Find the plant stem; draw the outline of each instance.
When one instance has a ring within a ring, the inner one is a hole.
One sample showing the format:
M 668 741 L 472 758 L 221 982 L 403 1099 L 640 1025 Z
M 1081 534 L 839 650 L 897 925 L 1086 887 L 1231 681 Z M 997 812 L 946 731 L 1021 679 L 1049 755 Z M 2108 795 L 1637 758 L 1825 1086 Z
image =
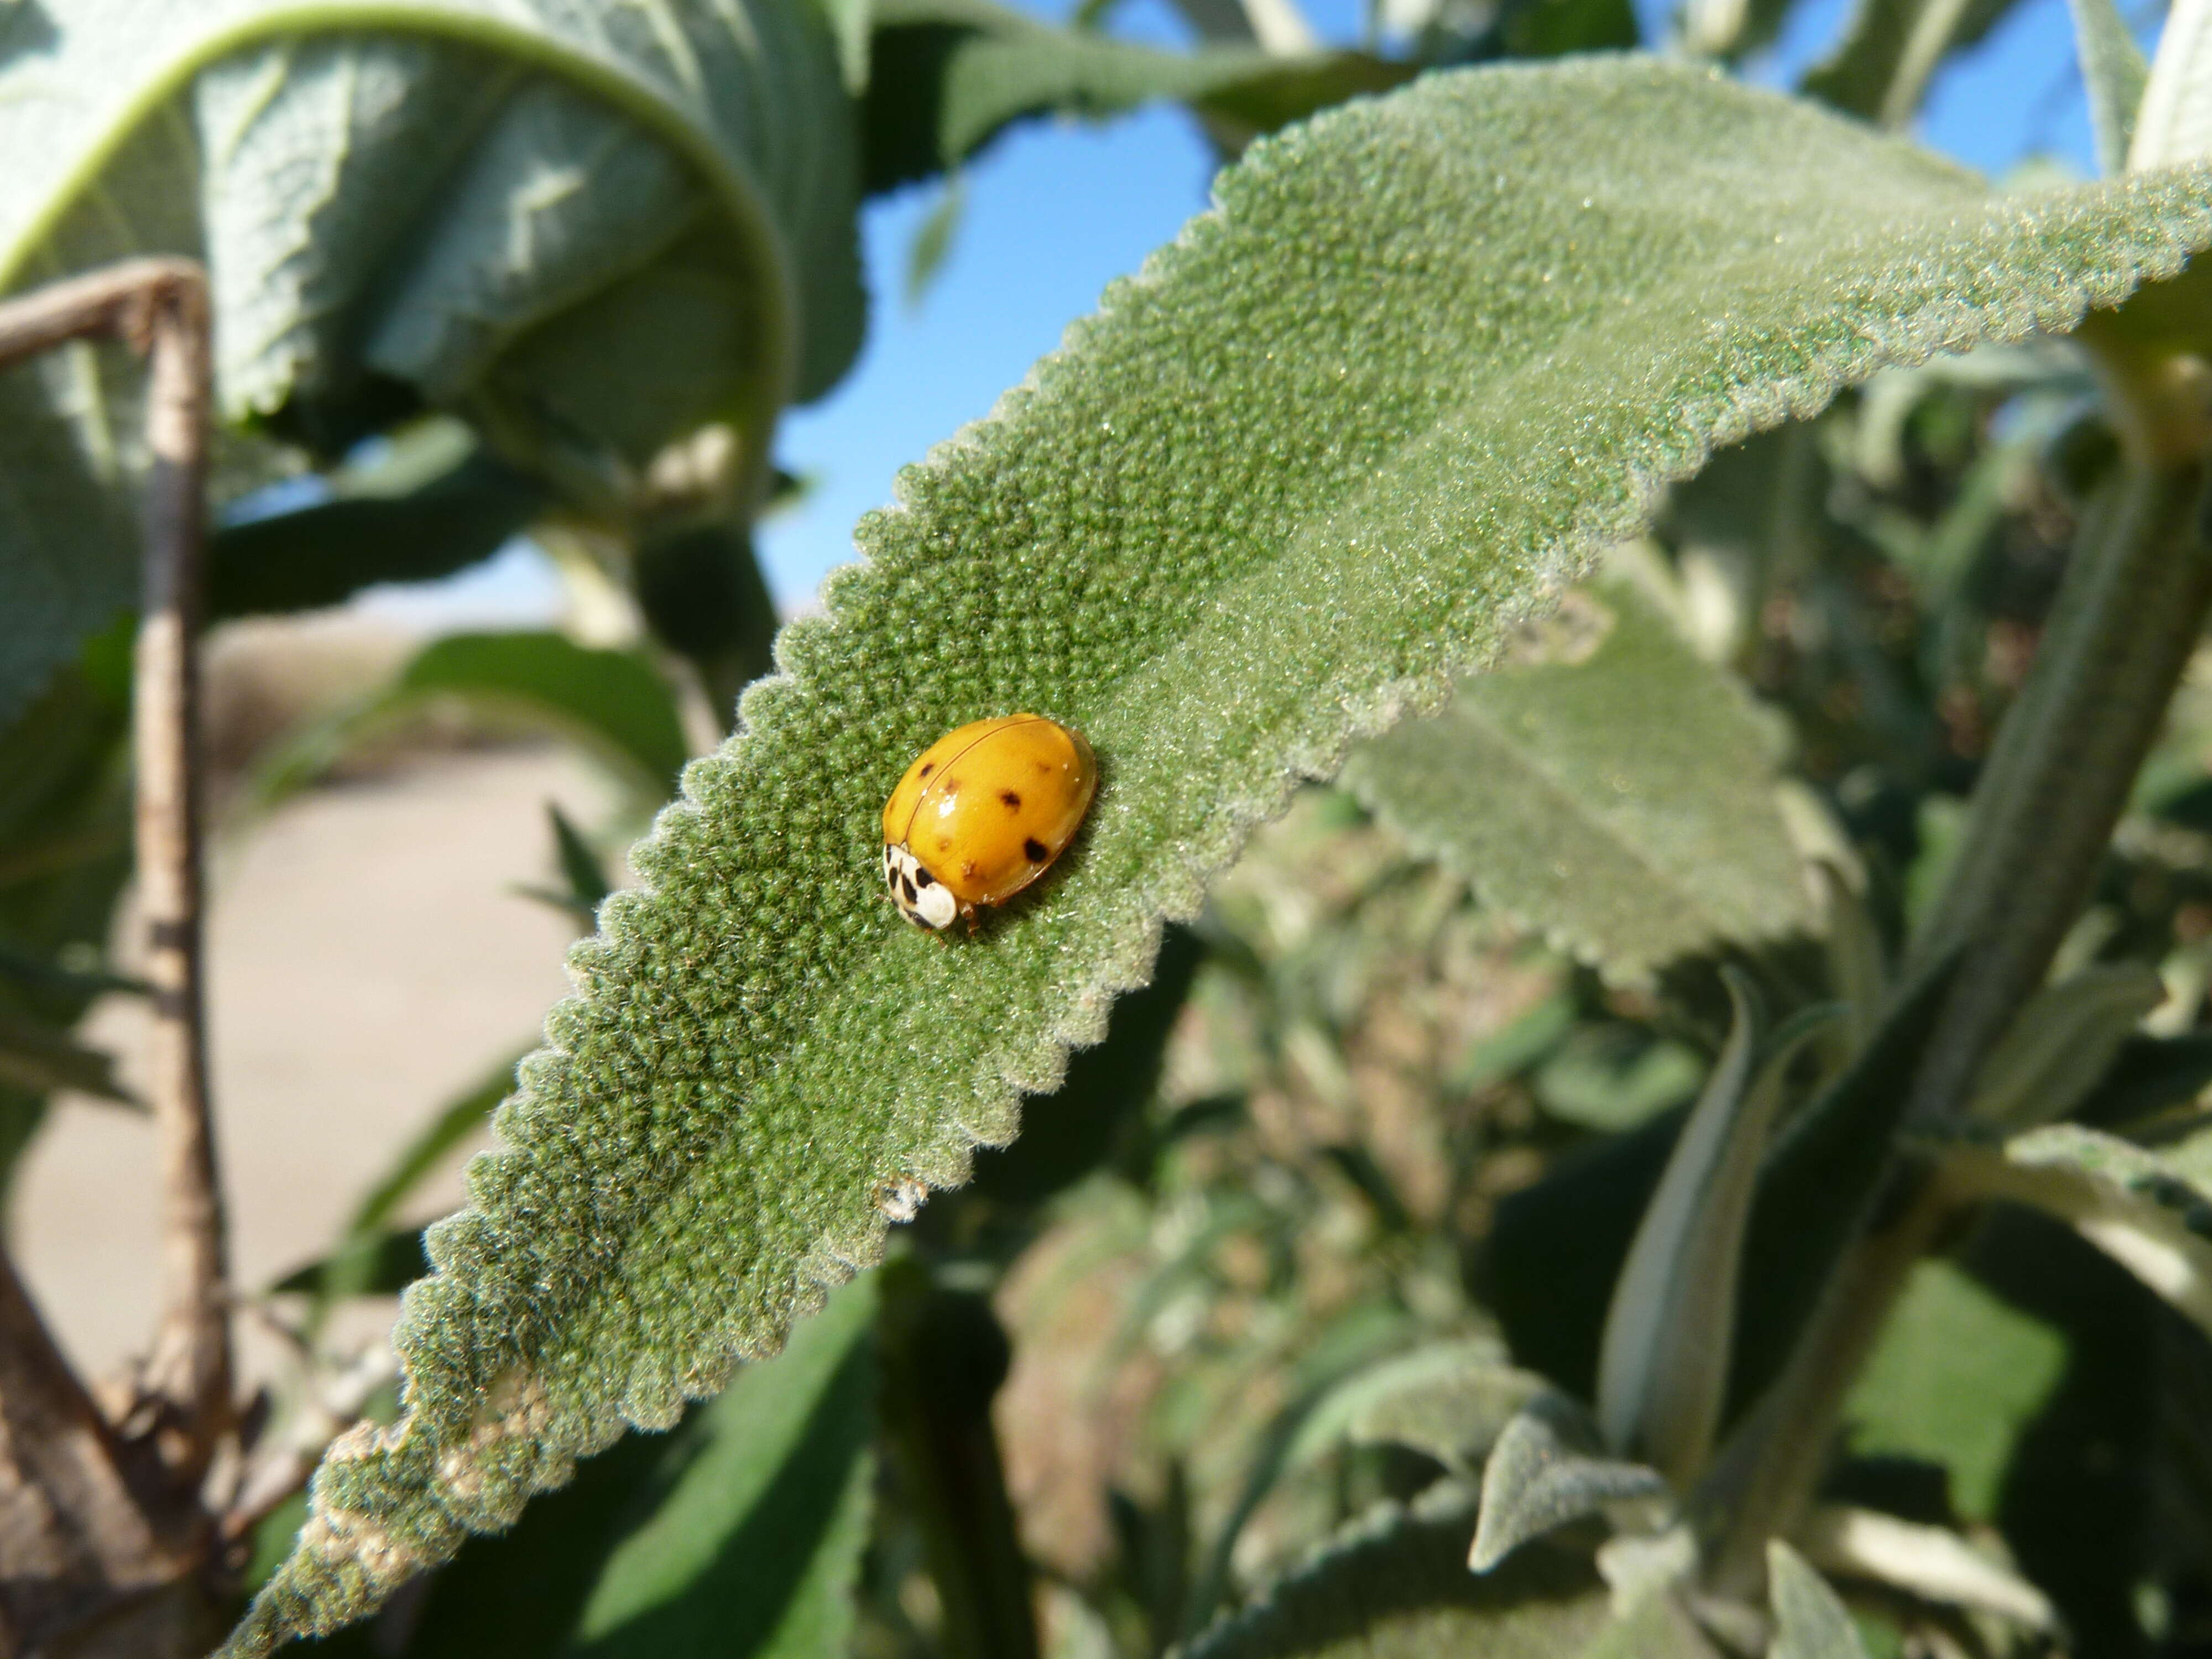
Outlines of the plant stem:
M 77 338 L 118 337 L 149 356 L 143 599 L 134 680 L 137 868 L 149 951 L 146 976 L 154 991 L 151 1108 L 161 1143 L 165 1236 L 163 1315 L 148 1375 L 158 1403 L 157 1449 L 179 1490 L 195 1487 L 230 1425 L 232 1380 L 224 1218 L 217 1182 L 207 1079 L 201 960 L 201 883 L 197 751 L 197 640 L 204 537 L 204 492 L 211 398 L 209 320 L 204 273 L 194 261 L 155 258 L 126 261 L 0 305 L 0 368 Z
M 2027 684 L 2005 722 L 1975 795 L 1965 853 L 1913 954 L 1921 968 L 1958 949 L 1961 966 L 1913 1080 L 1905 1122 L 1926 1128 L 1956 1121 L 1984 1056 L 2045 975 L 2052 957 L 2088 896 L 2130 791 L 2212 608 L 2212 541 L 2205 523 L 2212 429 L 2202 366 L 2189 359 L 2133 360 L 2107 343 L 2100 355 L 2124 444 L 2123 471 L 2084 526 Z M 1779 1377 L 1723 1454 L 1703 1491 L 1715 1544 L 1706 1580 L 1718 1593 L 1748 1599 L 1763 1595 L 1765 1540 L 1790 1534 L 1810 1505 L 1847 1397 L 1917 1262 L 1938 1241 L 1952 1202 L 1911 1157 L 1895 1152 L 1867 1225 L 1830 1280 Z
M 12 1654 L 40 1650 L 54 1635 L 104 1613 L 119 1597 L 147 1592 L 176 1577 L 179 1572 L 122 1471 L 127 1460 L 33 1307 L 9 1260 L 0 1253 L 0 1465 L 16 1477 L 0 1483 L 0 1559 L 8 1567 L 0 1586 L 0 1650 Z
M 161 1141 L 165 1219 L 164 1313 L 148 1376 L 177 1414 L 177 1445 L 165 1449 L 181 1478 L 197 1479 L 229 1426 L 232 1392 L 227 1252 L 208 1085 L 203 975 L 197 646 L 204 546 L 204 492 L 210 398 L 208 317 L 204 286 L 196 279 L 168 284 L 152 315 L 147 434 L 152 465 L 145 498 L 143 599 L 134 677 L 137 865 L 154 1008 L 151 1103 Z

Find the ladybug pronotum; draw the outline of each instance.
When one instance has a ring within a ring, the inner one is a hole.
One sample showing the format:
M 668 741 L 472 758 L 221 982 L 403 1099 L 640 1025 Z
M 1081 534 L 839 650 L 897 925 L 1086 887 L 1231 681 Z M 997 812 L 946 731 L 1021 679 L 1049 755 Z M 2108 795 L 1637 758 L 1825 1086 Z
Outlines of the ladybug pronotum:
M 1039 714 L 1018 714 L 966 724 L 939 738 L 912 763 L 887 801 L 883 816 L 883 872 L 895 904 L 911 922 L 931 930 L 944 930 L 958 916 L 973 921 L 979 908 L 1003 902 L 1034 882 L 1071 842 L 1089 807 L 1097 785 L 1097 765 L 1090 745 L 1079 732 Z

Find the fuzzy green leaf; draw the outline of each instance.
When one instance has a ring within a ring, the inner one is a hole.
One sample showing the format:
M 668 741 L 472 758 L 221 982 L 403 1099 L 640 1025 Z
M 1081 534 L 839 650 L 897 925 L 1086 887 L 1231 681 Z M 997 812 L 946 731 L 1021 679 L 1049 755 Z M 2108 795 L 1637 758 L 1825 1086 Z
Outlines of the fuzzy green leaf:
M 1801 864 L 1774 797 L 1778 777 L 1771 734 L 1735 678 L 1699 659 L 1644 596 L 1618 580 L 1581 597 L 1534 642 L 1533 658 L 1467 681 L 1444 715 L 1407 724 L 1356 752 L 1345 769 L 1346 785 L 1418 848 L 1466 873 L 1482 898 L 1620 980 L 1643 979 L 1664 963 L 1723 940 L 1759 940 L 1808 927 L 1810 909 Z
M 1188 916 L 1254 825 L 1407 708 L 1437 708 L 1455 675 L 1477 666 L 1719 441 L 1820 402 L 1885 362 L 2070 322 L 2212 239 L 2204 177 L 2192 171 L 2037 198 L 2003 197 L 1903 143 L 1676 64 L 1629 59 L 1442 74 L 1259 145 L 1219 183 L 1220 199 L 985 421 L 901 478 L 902 507 L 862 522 L 867 561 L 829 582 L 823 617 L 784 631 L 777 676 L 746 694 L 742 734 L 685 774 L 685 794 L 633 856 L 643 886 L 612 897 L 499 1126 L 510 1148 L 471 1167 L 472 1207 L 431 1231 L 437 1273 L 410 1290 L 398 1328 L 410 1413 L 388 1434 L 325 1463 L 301 1548 L 263 1591 L 231 1652 L 352 1618 L 473 1528 L 501 1525 L 628 1423 L 666 1424 L 881 1251 L 890 1210 L 966 1175 L 974 1146 L 1013 1134 L 1019 1093 L 1051 1088 L 1070 1042 L 1097 1040 L 1114 991 L 1143 981 L 1166 916 Z M 969 938 L 927 939 L 901 922 L 879 887 L 881 803 L 917 751 L 959 721 L 1028 708 L 1079 726 L 1099 754 L 1103 780 L 1085 832 L 1047 878 Z
M 1541 1377 L 1511 1366 L 1495 1340 L 1472 1340 L 1434 1344 L 1385 1359 L 1355 1374 L 1327 1393 L 1301 1425 L 1284 1458 L 1286 1468 L 1305 1464 L 1343 1443 L 1400 1444 L 1424 1453 L 1456 1472 L 1473 1477 L 1506 1425 L 1546 1387 Z
M 1867 1659 L 1865 1649 L 1841 1601 L 1816 1571 L 1784 1541 L 1771 1539 L 1767 1546 L 1769 1587 L 1777 1631 L 1769 1659 Z
M 1595 1429 L 1578 1404 L 1554 1391 L 1532 1400 L 1505 1427 L 1486 1460 L 1482 1475 L 1480 1516 L 1468 1563 L 1477 1573 L 1490 1571 L 1523 1544 L 1572 1522 L 1604 1513 L 1616 1503 L 1646 1504 L 1669 1499 L 1671 1489 L 1658 1472 L 1645 1466 L 1604 1456 Z
M 853 219 L 858 185 L 856 137 L 825 25 L 805 0 L 634 0 L 584 8 L 544 0 L 413 0 L 367 6 L 347 0 L 52 0 L 0 16 L 0 293 L 147 251 L 203 256 L 210 270 L 221 406 L 331 453 L 424 402 L 466 412 L 509 453 L 591 507 L 621 511 L 659 447 L 710 419 L 735 424 L 750 462 L 764 470 L 769 424 L 789 397 L 825 390 L 856 350 L 862 319 Z M 0 376 L 0 717 L 11 711 L 87 632 L 129 602 L 141 367 L 119 348 L 75 348 Z M 241 450 L 231 471 L 267 466 Z
M 1787 1069 L 1799 1049 L 1827 1021 L 1829 1009 L 1808 1010 L 1767 1042 L 1755 991 L 1747 979 L 1724 969 L 1734 1014 L 1727 1046 L 1680 1135 L 1631 1248 L 1607 1316 L 1601 1350 L 1597 1410 L 1608 1444 L 1644 1458 L 1684 1486 L 1703 1470 L 1721 1421 L 1729 1371 L 1744 1235 Z
M 550 631 L 450 635 L 422 647 L 386 688 L 360 706 L 319 723 L 294 738 L 265 766 L 259 792 L 265 804 L 307 784 L 358 743 L 446 700 L 461 702 L 488 715 L 570 738 L 602 760 L 647 805 L 665 799 L 689 754 L 672 692 L 649 660 L 634 653 L 582 647 Z
M 2137 117 L 2148 79 L 2148 64 L 2115 0 L 2069 0 L 2083 81 L 2088 100 L 2100 171 L 2110 176 L 2125 170 Z
M 1962 1145 L 1944 1153 L 1942 1178 L 1965 1196 L 2007 1199 L 2040 1208 L 2068 1223 L 2209 1332 L 2212 1332 L 2212 1129 L 2156 1151 L 2076 1125 L 2055 1125 L 2013 1138 L 2001 1147 Z
M 2212 147 L 2212 9 L 2195 0 L 2184 0 L 2172 8 L 2143 88 L 2128 153 L 2128 166 L 2135 170 L 2198 158 Z
M 1558 1659 L 1574 1653 L 1609 1621 L 1607 1597 L 1584 1559 L 1540 1548 L 1524 1550 L 1491 1575 L 1470 1575 L 1465 1565 L 1466 1541 L 1473 1517 L 1465 1495 L 1446 1490 L 1408 1511 L 1391 1508 L 1358 1524 L 1303 1569 L 1275 1585 L 1261 1603 L 1214 1626 L 1188 1650 L 1189 1659 L 1451 1659 L 1478 1653 L 1488 1659 Z
M 533 1508 L 510 1534 L 477 1540 L 429 1584 L 399 1659 L 817 1659 L 846 1652 L 853 1622 L 852 1589 L 867 1538 L 879 1369 L 875 1336 L 876 1285 L 872 1276 L 843 1290 L 776 1361 L 744 1370 L 731 1388 L 665 1436 L 634 1434 L 583 1468 L 573 1489 Z
M 1417 68 L 1354 52 L 1273 53 L 1255 44 L 1207 45 L 1190 52 L 1163 51 L 1086 30 L 1056 28 L 992 0 L 876 0 L 867 109 L 865 178 L 870 192 L 884 191 L 956 167 L 1018 119 L 1055 111 L 1097 117 L 1121 112 L 1155 100 L 1181 100 L 1242 139 L 1269 131 L 1357 94 L 1386 90 L 1411 78 Z
M 1970 1108 L 1972 1116 L 2017 1129 L 2054 1121 L 2069 1115 L 2102 1079 L 2144 1016 L 2166 998 L 2166 988 L 2157 971 L 2140 963 L 2090 967 L 2061 984 L 2045 988 L 2030 1000 L 1983 1064 Z

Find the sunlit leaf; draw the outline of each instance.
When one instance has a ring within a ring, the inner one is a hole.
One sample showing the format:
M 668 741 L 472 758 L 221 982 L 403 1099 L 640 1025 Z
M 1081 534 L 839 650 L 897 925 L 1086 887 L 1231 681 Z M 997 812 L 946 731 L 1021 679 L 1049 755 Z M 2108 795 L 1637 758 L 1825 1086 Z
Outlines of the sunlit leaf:
M 2108 176 L 2125 170 L 2149 67 L 2115 0 L 2069 0 L 2084 86 L 2087 95 L 2100 169 Z
M 1962 1196 L 2007 1199 L 2036 1206 L 2069 1224 L 2186 1316 L 2212 1332 L 2212 1129 L 2155 1151 L 2076 1125 L 2055 1125 L 2014 1137 L 2002 1146 L 1961 1145 L 1943 1154 L 1942 1177 Z
M 1480 1517 L 1468 1564 L 1477 1572 L 1488 1571 L 1524 1544 L 1570 1522 L 1604 1514 L 1618 1504 L 1652 1504 L 1670 1499 L 1670 1487 L 1657 1470 L 1607 1455 L 1587 1414 L 1563 1395 L 1541 1395 L 1512 1419 L 1493 1445 L 1482 1473 Z
M 1296 784 L 1502 650 L 1510 630 L 1638 525 L 1662 480 L 1694 470 L 1711 444 L 1820 402 L 1886 362 L 2073 322 L 2084 305 L 2175 269 L 2212 222 L 2198 173 L 2000 198 L 1948 166 L 1820 113 L 1672 64 L 1591 59 L 1552 67 L 1441 74 L 1255 148 L 1203 216 L 985 421 L 902 478 L 902 506 L 861 525 L 867 562 L 831 579 L 822 617 L 786 629 L 777 678 L 749 692 L 735 744 L 686 770 L 686 793 L 633 856 L 643 886 L 609 899 L 599 939 L 573 955 L 580 995 L 558 1009 L 498 1124 L 509 1148 L 472 1166 L 471 1209 L 432 1230 L 436 1274 L 410 1290 L 394 1339 L 410 1370 L 404 1423 L 325 1465 L 301 1551 L 264 1588 L 232 1652 L 351 1618 L 634 1423 L 667 1424 L 882 1249 L 888 1204 L 964 1177 L 975 1145 L 1011 1136 L 1020 1093 L 1051 1088 L 1069 1042 L 1097 1038 L 1113 993 L 1145 979 L 1164 918 L 1193 915 L 1211 878 Z M 963 720 L 1030 708 L 1082 728 L 1104 776 L 1086 832 L 1042 881 L 969 937 L 927 938 L 901 923 L 880 890 L 881 802 L 919 750 Z
M 1255 44 L 1206 45 L 1191 52 L 1164 51 L 1087 30 L 1057 28 L 991 0 L 875 0 L 872 72 L 866 112 L 867 189 L 878 192 L 953 167 L 1019 118 L 1054 112 L 1104 117 L 1157 100 L 1181 100 L 1244 138 L 1271 131 L 1358 94 L 1384 91 L 1410 78 L 1416 69 L 1355 52 L 1277 53 Z
M 1582 596 L 1530 643 L 1525 665 L 1514 659 L 1462 686 L 1445 714 L 1408 723 L 1357 751 L 1345 769 L 1346 784 L 1417 847 L 1468 874 L 1480 897 L 1616 978 L 1640 979 L 1664 963 L 1722 940 L 1760 940 L 1808 926 L 1809 905 L 1799 859 L 1773 797 L 1778 774 L 1772 735 L 1737 682 L 1697 656 L 1642 594 L 1616 580 Z
M 769 425 L 788 398 L 825 390 L 854 355 L 862 321 L 853 216 L 858 185 L 856 135 L 826 25 L 805 0 L 652 0 L 584 9 L 545 0 L 427 0 L 380 9 L 256 0 L 149 6 L 135 0 L 56 0 L 0 14 L 0 293 L 143 252 L 202 256 L 210 270 L 222 410 L 330 454 L 427 404 L 465 414 L 514 460 L 596 510 L 622 513 L 659 448 L 709 420 L 733 422 L 764 473 Z M 131 597 L 141 368 L 121 347 L 76 347 L 0 377 L 0 717 Z M 276 465 L 264 445 L 228 446 L 217 493 L 234 494 Z
M 385 688 L 361 705 L 316 725 L 291 740 L 265 765 L 259 791 L 270 802 L 312 781 L 356 745 L 445 702 L 459 702 L 492 720 L 568 738 L 603 760 L 647 804 L 664 800 L 689 753 L 674 696 L 652 662 L 635 653 L 586 647 L 550 631 L 448 635 L 423 647 Z
M 1769 1590 L 1777 1629 L 1769 1659 L 1867 1659 L 1866 1650 L 1840 1599 L 1808 1563 L 1782 1540 L 1770 1540 L 1767 1546 Z
M 1474 1514 L 1465 1496 L 1447 1493 L 1410 1511 L 1392 1510 L 1362 1523 L 1297 1572 L 1276 1584 L 1258 1605 L 1218 1625 L 1186 1650 L 1192 1659 L 1443 1659 L 1476 1653 L 1488 1659 L 1554 1659 L 1574 1653 L 1607 1623 L 1605 1591 L 1583 1559 L 1540 1547 L 1524 1550 L 1490 1575 L 1470 1574 L 1464 1559 Z

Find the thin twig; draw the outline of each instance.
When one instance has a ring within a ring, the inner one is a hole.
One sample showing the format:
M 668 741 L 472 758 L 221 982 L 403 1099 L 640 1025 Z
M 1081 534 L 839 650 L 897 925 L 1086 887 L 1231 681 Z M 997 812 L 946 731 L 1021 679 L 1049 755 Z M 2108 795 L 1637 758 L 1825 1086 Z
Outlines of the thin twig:
M 146 1375 L 157 1449 L 179 1487 L 196 1486 L 231 1424 L 232 1376 L 224 1218 L 218 1188 L 207 1079 L 201 962 L 201 888 L 197 751 L 197 642 L 211 392 L 208 305 L 204 270 L 191 260 L 156 258 L 128 261 L 0 305 L 0 368 L 79 337 L 117 337 L 149 355 L 143 587 L 134 681 L 137 866 L 154 1006 L 151 1103 L 161 1147 L 165 1234 L 163 1315 Z

